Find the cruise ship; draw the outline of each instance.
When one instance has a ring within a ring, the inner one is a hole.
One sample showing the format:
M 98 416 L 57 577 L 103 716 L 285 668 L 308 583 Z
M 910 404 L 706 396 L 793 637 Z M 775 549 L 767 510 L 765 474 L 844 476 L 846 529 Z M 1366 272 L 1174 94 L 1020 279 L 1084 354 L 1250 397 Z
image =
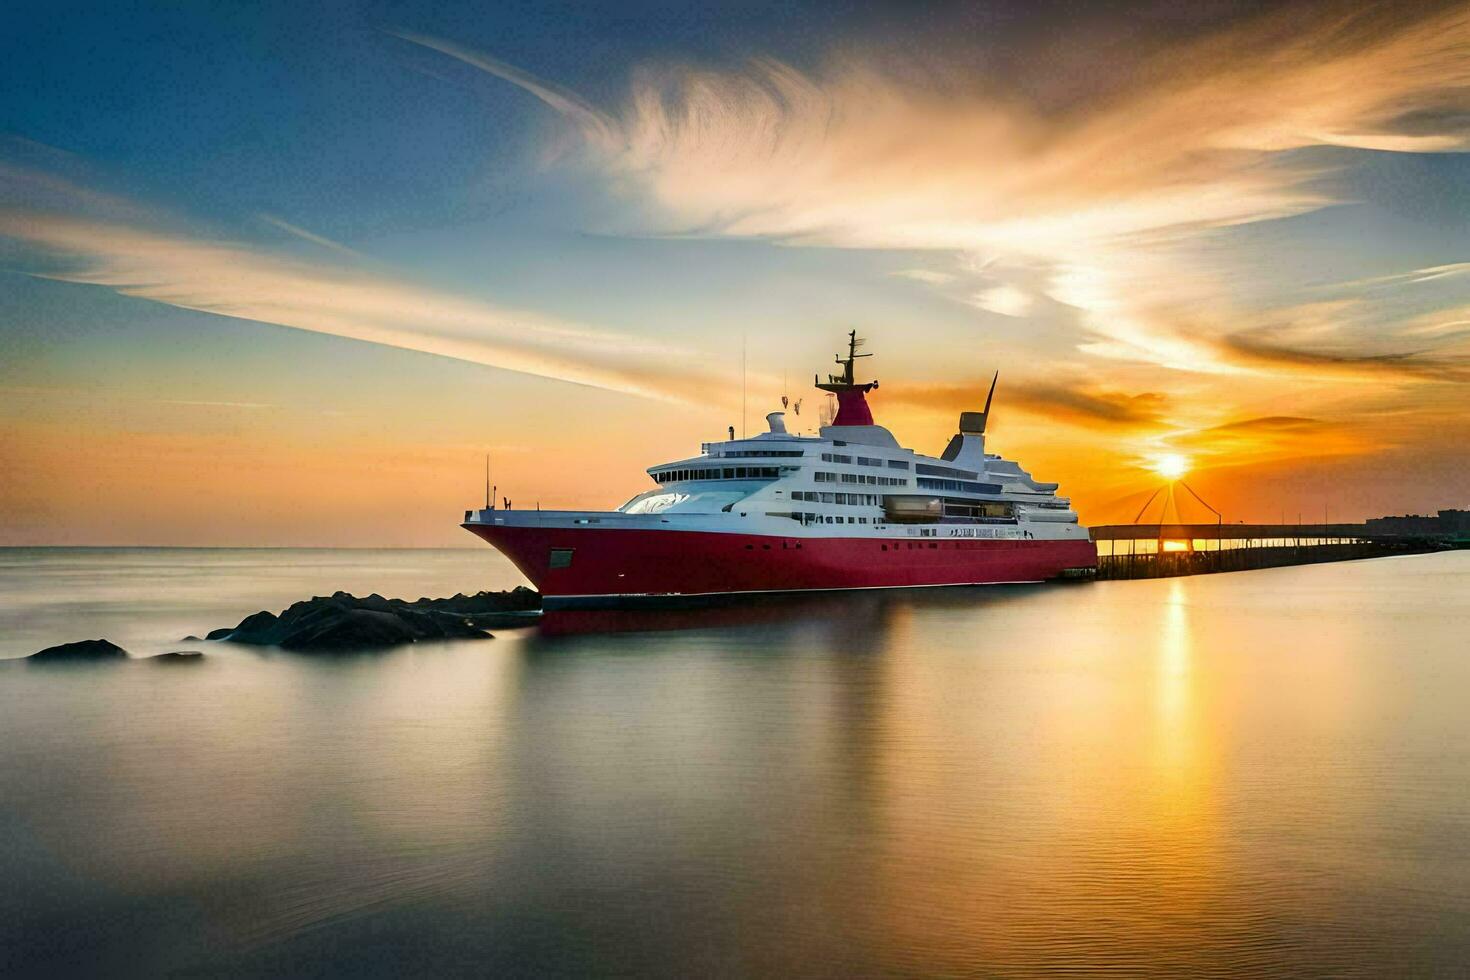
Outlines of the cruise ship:
M 1058 484 L 1035 480 L 1015 462 L 985 451 L 985 430 L 995 390 L 994 378 L 983 411 L 961 413 L 957 432 L 937 458 L 903 448 L 889 430 L 875 423 L 867 398 L 879 382 L 854 380 L 862 341 L 850 332 L 847 355 L 835 358 L 843 371 L 815 387 L 836 397 L 836 413 L 815 437 L 789 433 L 781 410 L 767 415 L 768 432 L 704 444 L 697 456 L 652 466 L 647 471 L 654 485 L 613 511 L 517 510 L 494 506 L 465 512 L 463 527 L 502 551 L 540 591 L 546 608 L 596 608 L 672 601 L 699 596 L 905 588 L 1031 582 L 1088 576 L 1096 570 L 1096 549 L 1067 499 L 1057 495 Z

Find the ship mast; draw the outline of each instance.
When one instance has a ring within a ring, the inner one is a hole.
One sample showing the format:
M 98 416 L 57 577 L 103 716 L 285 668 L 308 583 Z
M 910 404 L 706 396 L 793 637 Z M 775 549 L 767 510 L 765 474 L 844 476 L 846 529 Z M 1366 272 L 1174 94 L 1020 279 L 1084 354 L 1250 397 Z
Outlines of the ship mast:
M 855 360 L 873 355 L 859 352 L 865 341 L 857 337 L 854 329 L 849 334 L 849 348 L 847 356 L 835 355 L 835 362 L 843 368 L 841 375 L 829 375 L 827 383 L 822 383 L 819 378 L 814 378 L 814 384 L 818 389 L 836 394 L 838 402 L 838 413 L 832 424 L 836 426 L 873 425 L 873 418 L 864 398 L 867 391 L 878 388 L 877 380 L 859 383 L 855 379 Z
M 855 382 L 854 363 L 856 359 L 874 356 L 870 353 L 858 353 L 866 340 L 856 337 L 856 331 L 849 331 L 849 354 L 845 359 L 840 355 L 834 355 L 835 362 L 843 367 L 843 373 L 839 375 L 829 375 L 829 381 L 825 384 L 814 378 L 814 383 L 817 388 L 835 393 L 844 390 L 859 388 L 865 391 L 878 386 L 876 381 L 859 385 Z

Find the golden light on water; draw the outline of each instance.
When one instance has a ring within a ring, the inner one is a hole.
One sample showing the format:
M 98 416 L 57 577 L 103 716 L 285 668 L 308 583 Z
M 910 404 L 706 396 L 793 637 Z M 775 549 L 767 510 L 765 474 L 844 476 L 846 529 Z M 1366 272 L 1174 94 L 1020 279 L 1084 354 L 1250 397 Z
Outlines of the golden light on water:
M 1189 471 L 1190 467 L 1189 460 L 1180 454 L 1166 454 L 1157 458 L 1152 465 L 1152 469 L 1161 476 L 1171 481 L 1179 479 Z

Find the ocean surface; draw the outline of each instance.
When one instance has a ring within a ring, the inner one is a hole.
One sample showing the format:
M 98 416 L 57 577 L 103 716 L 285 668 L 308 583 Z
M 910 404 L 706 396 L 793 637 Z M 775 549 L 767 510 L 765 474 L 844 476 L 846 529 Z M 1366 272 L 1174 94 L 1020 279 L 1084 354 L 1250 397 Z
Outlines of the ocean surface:
M 0 657 L 19 657 L 58 642 L 107 636 L 140 658 L 177 648 L 206 650 L 202 663 L 0 664 L 0 975 L 211 976 L 361 975 L 1026 975 L 1097 971 L 1129 976 L 1462 976 L 1470 959 L 1470 552 L 1162 580 L 882 593 L 659 614 L 575 614 L 484 641 L 419 645 L 390 652 L 322 656 L 178 640 L 337 588 L 411 598 L 514 586 L 520 579 L 493 551 L 0 550 Z

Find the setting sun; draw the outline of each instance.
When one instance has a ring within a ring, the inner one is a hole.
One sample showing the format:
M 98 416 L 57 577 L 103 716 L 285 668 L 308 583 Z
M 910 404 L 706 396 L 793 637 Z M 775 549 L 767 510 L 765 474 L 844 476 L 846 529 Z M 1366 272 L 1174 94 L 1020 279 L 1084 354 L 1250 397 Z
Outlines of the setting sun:
M 1184 456 L 1177 454 L 1167 454 L 1158 458 L 1152 465 L 1152 469 L 1161 476 L 1171 481 L 1179 479 L 1189 471 L 1189 460 Z

